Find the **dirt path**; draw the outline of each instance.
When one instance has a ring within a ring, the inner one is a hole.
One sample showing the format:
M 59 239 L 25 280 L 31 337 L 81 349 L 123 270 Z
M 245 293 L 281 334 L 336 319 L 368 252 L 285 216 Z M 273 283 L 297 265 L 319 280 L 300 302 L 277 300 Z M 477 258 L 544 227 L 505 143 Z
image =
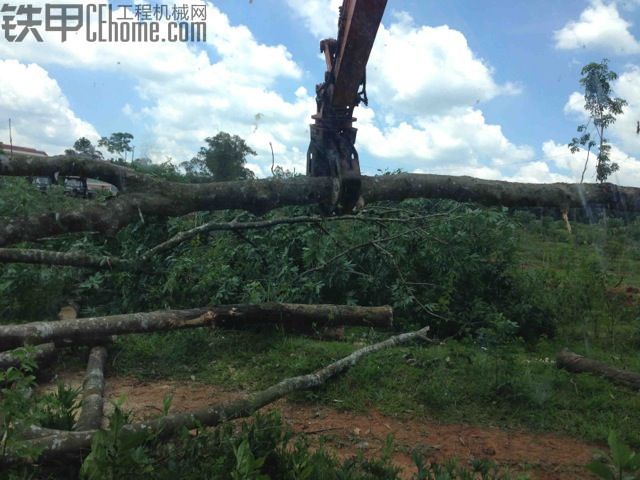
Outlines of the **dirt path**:
M 476 459 L 489 459 L 515 473 L 526 473 L 530 478 L 542 480 L 590 478 L 583 467 L 592 459 L 593 451 L 603 447 L 559 435 L 459 424 L 443 424 L 428 418 L 403 420 L 385 416 L 375 411 L 360 413 L 341 412 L 326 406 L 307 405 L 281 400 L 266 409 L 281 411 L 284 419 L 294 431 L 304 433 L 314 438 L 324 437 L 325 445 L 333 449 L 339 457 L 348 457 L 362 450 L 367 455 L 375 455 L 379 453 L 388 435 L 392 433 L 396 448 L 393 459 L 408 479 L 416 471 L 410 453 L 416 449 L 432 460 L 442 462 L 455 457 L 464 464 Z M 195 409 L 240 397 L 243 392 L 228 392 L 214 386 L 188 381 L 143 381 L 128 377 L 109 377 L 107 381 L 106 397 L 113 400 L 124 395 L 124 407 L 141 419 L 161 412 L 163 398 L 169 394 L 173 396 L 171 412 Z M 66 383 L 77 386 L 81 384 L 83 371 L 63 373 L 59 378 Z

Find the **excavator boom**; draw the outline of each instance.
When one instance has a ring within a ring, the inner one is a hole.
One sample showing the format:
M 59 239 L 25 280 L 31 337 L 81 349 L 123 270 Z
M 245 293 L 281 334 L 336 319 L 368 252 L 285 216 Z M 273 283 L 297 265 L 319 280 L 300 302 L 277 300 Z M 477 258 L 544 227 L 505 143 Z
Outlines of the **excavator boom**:
M 383 14 L 388 0 L 345 0 L 342 9 L 342 16 L 344 23 L 340 28 L 338 51 L 336 55 L 334 96 L 333 101 L 334 108 L 350 105 L 357 98 L 358 90 L 365 77 L 366 67 Z
M 343 212 L 352 210 L 360 196 L 360 170 L 358 154 L 355 148 L 356 130 L 353 126 L 353 110 L 361 102 L 367 103 L 366 90 L 366 65 L 388 0 L 344 0 L 340 12 L 337 39 L 325 39 L 320 42 L 320 48 L 325 57 L 327 68 L 324 81 L 316 86 L 317 113 L 313 116 L 314 122 L 310 127 L 311 140 L 307 156 L 307 176 L 330 176 L 336 178 L 336 185 L 333 206 L 334 210 Z

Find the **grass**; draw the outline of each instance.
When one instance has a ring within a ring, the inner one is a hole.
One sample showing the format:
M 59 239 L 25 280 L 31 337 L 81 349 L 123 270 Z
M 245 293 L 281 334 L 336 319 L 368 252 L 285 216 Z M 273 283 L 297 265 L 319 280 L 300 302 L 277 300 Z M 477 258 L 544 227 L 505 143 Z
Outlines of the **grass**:
M 617 237 L 604 235 L 602 226 L 574 225 L 574 236 L 568 236 L 560 222 L 550 222 L 542 236 L 534 223 L 525 224 L 521 231 L 517 269 L 559 277 L 557 286 L 542 280 L 539 293 L 560 316 L 570 316 L 572 308 L 579 309 L 583 300 L 591 302 L 586 317 L 581 309 L 574 320 L 559 319 L 557 336 L 526 344 L 519 341 L 486 349 L 474 341 L 449 340 L 438 346 L 418 345 L 378 352 L 323 388 L 294 395 L 293 401 L 320 403 L 347 410 L 379 409 L 383 414 L 413 418 L 429 417 L 448 422 L 460 422 L 558 432 L 591 441 L 604 442 L 612 429 L 633 446 L 640 447 L 640 395 L 591 375 L 574 375 L 555 368 L 554 356 L 563 346 L 609 363 L 640 372 L 638 309 L 636 305 L 621 306 L 621 298 L 599 291 L 594 279 L 603 281 L 609 291 L 614 279 L 619 285 L 640 285 L 640 256 L 633 223 Z M 309 372 L 391 333 L 376 333 L 361 329 L 348 329 L 345 341 L 318 341 L 271 331 L 247 331 L 243 332 L 198 330 L 120 338 L 113 367 L 114 373 L 159 378 L 191 378 L 235 390 L 256 390 L 288 377 Z M 594 288 L 583 298 L 575 298 L 586 288 Z M 602 269 L 602 278 L 595 276 L 594 270 Z
M 597 442 L 604 442 L 612 428 L 635 447 L 640 446 L 640 395 L 591 375 L 572 375 L 555 367 L 553 356 L 565 343 L 543 341 L 534 349 L 519 345 L 505 347 L 496 352 L 486 351 L 471 343 L 451 341 L 438 346 L 413 346 L 378 352 L 323 388 L 293 395 L 293 401 L 320 403 L 340 409 L 360 411 L 375 408 L 387 415 L 414 418 L 428 417 L 447 422 L 460 422 L 509 427 L 521 427 L 536 431 L 554 431 Z M 232 390 L 252 390 L 262 388 L 284 378 L 309 372 L 347 354 L 359 346 L 359 342 L 323 342 L 278 334 L 242 332 L 215 332 L 199 330 L 146 337 L 127 337 L 122 344 L 114 365 L 115 374 L 132 374 L 143 377 L 188 378 L 193 375 L 197 381 L 219 385 Z M 612 361 L 611 353 L 594 349 L 591 356 Z M 631 366 L 640 367 L 637 357 Z M 251 349 L 238 348 L 241 345 L 252 345 Z M 569 346 L 579 350 L 579 343 Z

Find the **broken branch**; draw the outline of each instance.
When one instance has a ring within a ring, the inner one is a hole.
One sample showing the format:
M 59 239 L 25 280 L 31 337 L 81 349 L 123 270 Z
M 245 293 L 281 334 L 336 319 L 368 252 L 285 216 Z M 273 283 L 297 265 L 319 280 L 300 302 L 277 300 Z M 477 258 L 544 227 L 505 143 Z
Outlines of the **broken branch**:
M 271 228 L 278 225 L 309 224 L 321 224 L 325 222 L 336 221 L 343 221 L 347 220 L 378 223 L 383 222 L 400 222 L 404 223 L 425 218 L 427 217 L 397 218 L 373 217 L 362 215 L 344 215 L 332 217 L 308 216 L 289 217 L 258 221 L 246 222 L 218 222 L 212 221 L 183 232 L 177 234 L 168 240 L 154 247 L 143 255 L 143 259 L 148 259 L 163 251 L 170 249 L 198 235 L 214 231 L 233 231 L 263 229 Z
M 18 249 L 0 248 L 0 263 L 15 263 L 38 264 L 79 267 L 84 268 L 91 268 L 108 269 L 113 268 L 128 269 L 132 267 L 132 263 L 116 257 L 92 255 L 79 252 L 62 252 L 37 249 Z
M 414 340 L 432 341 L 427 337 L 429 326 L 420 330 L 395 336 L 381 342 L 362 348 L 331 364 L 312 373 L 286 379 L 264 390 L 251 394 L 246 397 L 220 405 L 189 412 L 173 414 L 153 420 L 133 423 L 125 426 L 122 430 L 127 433 L 157 433 L 164 437 L 170 436 L 183 429 L 192 429 L 204 426 L 212 427 L 231 420 L 249 416 L 261 408 L 293 392 L 321 386 L 329 379 L 347 370 L 367 355 L 381 350 L 407 343 Z M 89 449 L 96 430 L 84 432 L 57 431 L 53 434 L 26 441 L 27 445 L 41 451 L 39 460 L 44 461 L 58 458 L 62 455 L 73 453 L 86 453 Z M 15 457 L 8 456 L 3 460 L 7 463 L 18 461 Z

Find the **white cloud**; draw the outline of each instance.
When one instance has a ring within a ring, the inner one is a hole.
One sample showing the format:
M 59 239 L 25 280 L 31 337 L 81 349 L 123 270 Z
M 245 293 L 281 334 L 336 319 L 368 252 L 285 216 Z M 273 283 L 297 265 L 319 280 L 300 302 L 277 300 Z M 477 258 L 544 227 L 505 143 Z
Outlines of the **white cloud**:
M 588 117 L 587 113 L 584 107 L 585 103 L 584 96 L 581 92 L 574 91 L 570 95 L 568 100 L 563 109 L 564 113 L 569 115 L 573 115 L 579 118 L 584 119 Z
M 75 140 L 83 136 L 95 141 L 100 137 L 94 127 L 89 123 L 77 117 L 72 110 L 67 99 L 62 92 L 57 82 L 49 76 L 47 72 L 37 64 L 23 64 L 15 60 L 0 60 L 0 109 L 4 116 L 0 129 L 0 137 L 5 143 L 10 139 L 7 118 L 12 118 L 12 135 L 14 144 L 44 150 L 51 155 L 61 153 L 72 145 Z
M 373 165 L 362 163 L 363 172 L 373 173 L 377 166 L 391 166 L 413 171 L 472 175 L 484 178 L 503 178 L 502 169 L 511 164 L 529 161 L 534 157 L 533 149 L 525 145 L 515 145 L 506 138 L 500 126 L 487 124 L 477 105 L 499 95 L 519 93 L 519 87 L 512 83 L 498 84 L 493 77 L 494 73 L 488 64 L 474 54 L 462 33 L 447 26 L 417 26 L 408 12 L 392 12 L 392 20 L 389 26 L 380 25 L 367 70 L 367 82 L 372 108 L 360 108 L 356 111 L 358 134 L 358 147 L 362 155 L 373 159 Z M 335 12 L 330 4 L 340 3 L 329 0 L 286 0 L 290 7 L 317 37 L 335 35 Z
M 415 26 L 411 17 L 405 12 L 395 13 L 395 22 L 389 27 L 381 26 L 371 55 L 368 70 L 368 84 L 374 104 L 383 103 L 395 111 L 418 116 L 443 113 L 450 109 L 462 106 L 473 106 L 502 94 L 518 94 L 519 88 L 511 83 L 499 86 L 493 78 L 492 69 L 474 54 L 462 33 L 447 26 Z
M 542 183 L 571 182 L 571 177 L 551 171 L 549 164 L 545 161 L 535 161 L 522 166 L 513 175 L 505 176 L 501 179 L 515 182 L 532 183 Z
M 22 42 L 0 42 L 0 56 L 7 58 L 29 59 L 43 64 L 51 63 L 73 68 L 114 71 L 141 77 L 151 77 L 159 81 L 176 81 L 175 77 L 184 77 L 188 82 L 206 86 L 207 80 L 202 69 L 216 64 L 215 73 L 227 81 L 242 80 L 246 82 L 256 82 L 262 85 L 270 85 L 278 77 L 300 78 L 301 72 L 284 45 L 268 46 L 257 42 L 248 28 L 243 25 L 232 26 L 227 16 L 211 3 L 207 3 L 206 43 L 221 59 L 214 64 L 210 61 L 207 51 L 184 42 L 88 42 L 86 36 L 87 25 L 77 33 L 68 35 L 67 41 L 61 42 L 59 32 L 48 32 L 38 29 L 45 42 L 36 42 L 31 34 Z M 125 16 L 132 18 L 134 14 L 128 9 L 122 7 L 113 9 L 113 18 Z M 89 24 L 93 32 L 97 30 L 98 16 L 93 15 Z M 159 29 L 162 35 L 168 28 L 168 22 L 161 19 Z M 46 0 L 35 0 L 29 3 L 42 8 Z M 77 3 L 88 4 L 91 0 L 81 0 Z M 198 82 L 193 81 L 192 76 L 198 76 Z M 186 5 L 200 2 L 182 2 Z
M 566 144 L 559 144 L 552 140 L 544 142 L 542 149 L 545 163 L 555 166 L 565 177 L 567 182 L 579 182 L 582 176 L 587 156 L 587 152 L 582 150 L 573 155 L 569 150 Z M 616 145 L 613 144 L 610 155 L 611 161 L 617 163 L 620 167 L 619 171 L 613 174 L 608 181 L 627 186 L 631 186 L 640 187 L 640 159 L 626 153 Z M 592 149 L 584 177 L 584 181 L 588 183 L 595 182 L 596 178 L 596 155 Z
M 380 158 L 391 159 L 401 168 L 417 168 L 431 171 L 444 169 L 448 172 L 470 172 L 480 170 L 492 174 L 502 167 L 531 160 L 535 154 L 529 146 L 515 145 L 506 138 L 500 126 L 487 124 L 481 111 L 470 107 L 453 110 L 447 114 L 420 118 L 411 123 L 402 122 L 394 126 L 378 126 L 374 120 L 375 115 L 372 109 L 362 109 L 359 113 L 359 142 L 362 150 Z
M 623 113 L 611 128 L 612 132 L 620 143 L 622 148 L 626 151 L 640 158 L 640 136 L 637 132 L 637 122 L 640 121 L 640 66 L 629 66 L 625 72 L 620 75 L 614 86 L 616 95 L 626 100 L 628 104 L 624 109 Z
M 335 38 L 337 35 L 338 14 L 340 5 L 342 4 L 342 0 L 286 0 L 287 4 L 297 18 L 301 19 L 305 25 L 314 36 L 319 39 L 330 38 Z
M 222 130 L 242 136 L 259 154 L 249 160 L 251 169 L 258 174 L 268 174 L 271 164 L 271 142 L 276 163 L 289 170 L 304 172 L 310 115 L 315 112 L 315 100 L 302 86 L 287 100 L 276 88 L 275 82 L 282 78 L 300 80 L 302 73 L 286 48 L 260 44 L 245 26 L 231 25 L 225 14 L 208 4 L 208 46 L 204 49 L 182 44 L 88 44 L 77 37 L 64 44 L 55 39 L 42 44 L 28 42 L 8 48 L 0 42 L 0 56 L 57 63 L 67 67 L 121 72 L 133 78 L 144 106 L 123 105 L 118 107 L 123 114 L 149 126 L 146 138 L 136 138 L 136 152 L 161 162 L 171 155 L 177 162 L 190 158 L 206 138 Z M 516 145 L 506 137 L 500 125 L 488 124 L 476 104 L 503 94 L 518 93 L 513 84 L 498 85 L 490 67 L 473 53 L 463 34 L 448 27 L 415 26 L 409 14 L 399 12 L 388 28 L 382 26 L 370 62 L 368 83 L 375 108 L 358 108 L 358 149 L 369 158 L 409 170 L 420 169 L 436 173 L 465 174 L 488 178 L 513 178 L 555 182 L 559 176 L 535 161 L 533 149 L 526 145 Z M 303 12 L 307 5 L 313 10 L 334 0 L 287 1 Z M 335 18 L 315 26 L 312 31 L 323 37 L 322 28 L 335 28 Z
M 270 142 L 279 148 L 276 161 L 300 168 L 301 150 L 292 148 L 308 138 L 307 126 L 315 104 L 305 89 L 297 89 L 293 101 L 287 101 L 275 89 L 274 83 L 281 78 L 297 80 L 301 78 L 302 72 L 284 45 L 268 45 L 258 42 L 246 26 L 231 24 L 227 16 L 209 2 L 207 8 L 207 44 L 196 46 L 185 43 L 160 42 L 156 43 L 88 43 L 83 35 L 72 36 L 67 42 L 60 42 L 59 33 L 42 31 L 45 42 L 26 41 L 12 44 L 0 41 L 0 58 L 4 57 L 60 65 L 70 68 L 117 72 L 133 79 L 137 93 L 143 101 L 143 107 L 134 108 L 129 103 L 119 107 L 120 112 L 147 127 L 147 135 L 135 139 L 139 153 L 160 162 L 171 156 L 176 161 L 188 160 L 203 143 L 205 137 L 214 135 L 221 130 L 244 137 L 259 155 L 250 160 L 259 167 L 271 164 Z
M 590 5 L 581 14 L 579 20 L 569 22 L 561 29 L 554 33 L 556 48 L 569 50 L 583 48 L 594 48 L 613 52 L 619 55 L 624 55 L 640 53 L 640 42 L 634 37 L 630 31 L 632 24 L 620 16 L 616 2 L 606 3 L 602 0 L 592 0 Z

